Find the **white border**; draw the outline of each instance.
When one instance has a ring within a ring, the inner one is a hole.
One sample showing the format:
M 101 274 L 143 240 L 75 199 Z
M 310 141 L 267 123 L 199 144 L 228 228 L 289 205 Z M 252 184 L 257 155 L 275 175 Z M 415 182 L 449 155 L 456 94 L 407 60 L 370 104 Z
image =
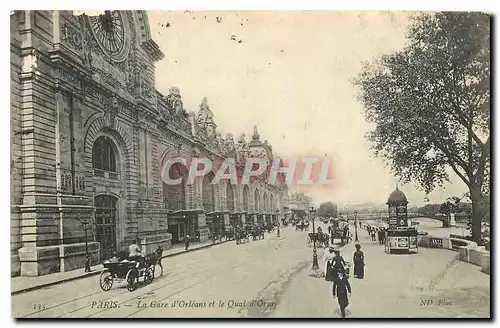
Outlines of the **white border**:
M 208 1 L 196 0 L 172 0 L 165 2 L 146 0 L 139 1 L 123 0 L 114 4 L 112 9 L 183 10 L 285 10 L 404 10 L 409 11 L 422 10 L 426 11 L 453 10 L 481 11 L 494 14 L 497 10 L 499 1 L 476 0 L 472 1 L 462 0 L 447 1 L 425 0 L 413 1 L 415 2 L 382 0 L 374 1 L 357 1 L 353 0 L 338 2 L 319 0 L 295 1 L 291 0 L 285 1 L 254 0 L 238 1 L 228 1 L 214 0 Z M 3 87 L 4 96 L 2 98 L 3 104 L 1 113 L 5 118 L 0 119 L 3 147 L 5 154 L 9 153 L 10 141 L 10 82 L 7 78 L 11 75 L 8 68 L 10 37 L 10 30 L 9 19 L 1 20 L 3 25 L 2 31 L 4 51 L 0 52 L 2 65 Z M 5 250 L 4 263 L 9 263 L 10 253 L 7 244 L 10 239 L 9 219 L 10 215 L 10 185 L 5 181 L 11 181 L 7 174 L 11 169 L 6 154 L 0 163 L 1 167 L 0 172 L 4 173 L 5 178 L 1 188 L 2 195 L 1 200 L 3 204 L 4 214 L 2 220 Z M 3 18 L 8 16 L 11 9 L 43 9 L 47 10 L 62 8 L 67 9 L 75 3 L 64 1 L 40 1 L 26 0 L 22 2 L 5 1 L 1 2 Z M 1 318 L 3 327 L 11 327 L 16 323 L 11 319 L 10 292 L 10 280 L 9 269 L 6 265 L 2 271 L 2 284 L 4 291 L 2 295 Z M 111 9 L 105 7 L 105 1 L 87 0 L 77 4 L 83 6 L 77 9 L 98 10 Z M 107 321 L 93 323 L 95 325 L 105 327 L 123 325 L 123 322 L 114 323 Z M 47 324 L 81 324 L 87 324 L 87 322 L 80 323 L 72 322 L 51 322 Z M 22 325 L 26 327 L 35 327 L 41 323 L 29 322 Z M 438 326 L 438 323 L 425 322 L 425 326 L 430 327 Z M 135 326 L 142 326 L 143 322 L 133 322 L 129 323 Z M 163 322 L 154 322 L 154 326 L 165 326 Z M 498 48 L 495 43 L 495 61 L 498 55 Z M 181 325 L 170 322 L 169 326 L 176 327 Z M 258 322 L 260 326 L 267 326 L 272 324 Z M 289 321 L 275 324 L 290 325 Z M 335 322 L 323 322 L 323 324 L 331 325 Z M 401 322 L 394 322 L 394 324 L 401 324 Z M 498 203 L 496 197 L 494 202 Z M 309 323 L 300 322 L 305 325 Z M 233 325 L 244 323 L 233 323 Z

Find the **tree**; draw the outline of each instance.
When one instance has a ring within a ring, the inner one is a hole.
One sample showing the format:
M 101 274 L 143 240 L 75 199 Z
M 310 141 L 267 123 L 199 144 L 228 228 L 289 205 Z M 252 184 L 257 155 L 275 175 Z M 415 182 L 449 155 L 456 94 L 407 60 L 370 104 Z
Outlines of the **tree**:
M 407 32 L 407 45 L 400 51 L 383 55 L 371 63 L 365 65 L 353 84 L 360 88 L 359 98 L 364 108 L 367 121 L 375 124 L 375 129 L 366 135 L 376 156 L 382 157 L 391 168 L 393 173 L 406 183 L 412 181 L 427 193 L 449 181 L 449 168 L 468 186 L 472 206 L 472 238 L 479 241 L 481 234 L 481 224 L 489 197 L 485 197 L 489 188 L 490 132 L 490 17 L 484 13 L 444 12 L 431 14 L 422 14 L 414 17 Z
M 331 202 L 323 202 L 325 203 L 321 203 L 316 213 L 317 216 L 320 217 L 329 218 L 338 216 L 337 215 L 337 206 Z

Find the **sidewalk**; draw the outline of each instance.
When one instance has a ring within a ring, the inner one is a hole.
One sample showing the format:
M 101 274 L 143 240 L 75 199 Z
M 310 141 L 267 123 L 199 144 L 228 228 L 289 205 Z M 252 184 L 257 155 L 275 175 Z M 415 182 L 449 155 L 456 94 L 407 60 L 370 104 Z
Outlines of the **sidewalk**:
M 11 295 L 14 295 L 62 283 L 93 276 L 101 273 L 103 269 L 103 264 L 90 267 L 92 272 L 85 272 L 83 268 L 65 272 L 60 272 L 41 276 L 33 277 L 19 276 L 11 278 Z M 228 242 L 231 240 L 219 242 L 214 244 L 210 241 L 206 242 L 191 243 L 189 250 L 185 251 L 184 245 L 175 245 L 171 248 L 163 252 L 162 258 L 170 257 L 210 247 Z
M 457 260 L 457 253 L 450 250 L 419 248 L 418 253 L 413 255 L 390 255 L 385 253 L 383 247 L 376 242 L 370 242 L 365 229 L 358 230 L 360 242 L 366 258 L 365 276 L 363 280 L 352 278 L 352 269 L 350 280 L 353 291 L 349 301 L 350 305 L 347 309 L 347 316 L 355 318 L 368 318 L 381 317 L 385 318 L 428 317 L 489 317 L 489 276 L 483 273 L 475 266 Z M 309 268 L 297 275 L 283 294 L 272 316 L 280 318 L 325 318 L 340 317 L 338 305 L 331 292 L 332 284 L 321 278 L 311 277 Z M 355 241 L 340 249 L 341 253 L 346 261 L 352 261 Z M 434 304 L 426 307 L 421 305 L 421 300 L 433 300 Z M 438 304 L 441 299 L 447 301 L 446 306 Z M 320 267 L 322 265 L 319 252 Z

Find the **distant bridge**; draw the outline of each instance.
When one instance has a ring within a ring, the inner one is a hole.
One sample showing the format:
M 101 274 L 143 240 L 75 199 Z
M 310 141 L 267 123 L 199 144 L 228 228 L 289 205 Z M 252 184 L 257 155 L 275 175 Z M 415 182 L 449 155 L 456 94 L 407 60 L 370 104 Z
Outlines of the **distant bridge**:
M 443 215 L 425 216 L 421 214 L 417 213 L 408 213 L 408 219 L 425 218 L 435 220 L 442 222 L 444 228 L 447 228 L 451 226 L 451 218 Z M 387 212 L 380 212 L 376 213 L 358 213 L 357 216 L 359 220 L 377 220 L 388 221 L 389 216 Z M 350 214 L 348 217 L 350 220 L 354 219 L 354 215 Z

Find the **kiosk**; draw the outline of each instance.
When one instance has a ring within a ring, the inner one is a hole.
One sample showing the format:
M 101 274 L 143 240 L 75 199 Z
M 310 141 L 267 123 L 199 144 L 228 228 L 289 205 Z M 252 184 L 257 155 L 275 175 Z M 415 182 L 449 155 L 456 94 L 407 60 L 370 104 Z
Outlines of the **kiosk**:
M 407 212 L 407 206 L 408 202 L 404 193 L 396 187 L 389 197 L 387 202 L 389 214 L 388 224 L 389 226 L 386 232 L 385 239 L 385 252 L 389 254 L 394 253 L 409 253 L 418 252 L 418 239 L 417 241 L 418 234 L 417 230 L 409 224 Z

